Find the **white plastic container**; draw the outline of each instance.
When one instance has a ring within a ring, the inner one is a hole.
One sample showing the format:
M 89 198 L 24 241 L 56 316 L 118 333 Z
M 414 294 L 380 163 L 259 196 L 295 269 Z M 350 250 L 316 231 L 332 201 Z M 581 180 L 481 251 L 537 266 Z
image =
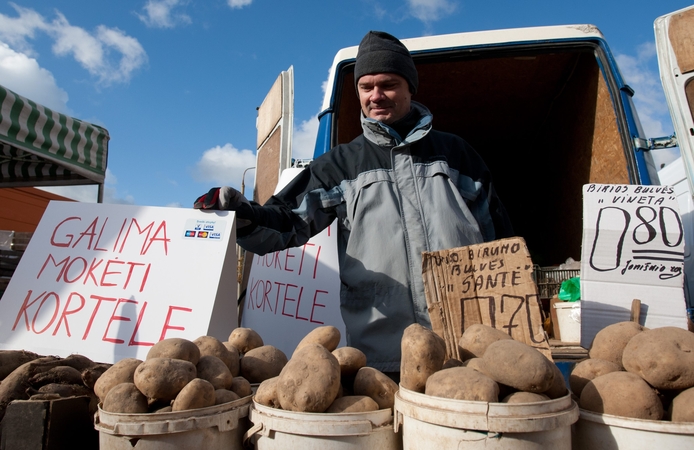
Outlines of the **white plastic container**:
M 362 413 L 341 413 L 333 414 L 292 412 L 269 407 L 253 402 L 249 415 L 250 420 L 253 424 L 244 437 L 244 441 L 255 444 L 255 450 L 285 450 L 290 449 L 313 450 L 344 450 L 363 449 L 396 450 L 402 449 L 402 437 L 394 432 L 392 411 L 388 409 Z
M 560 337 L 562 342 L 571 343 L 579 343 L 581 335 L 581 306 L 580 301 L 555 302 L 553 306 L 556 310 L 559 328 Z
M 615 450 L 619 449 L 640 450 L 663 449 L 667 450 L 694 449 L 694 423 L 659 421 L 628 418 L 580 410 L 580 417 L 573 427 L 573 450 Z
M 250 426 L 248 415 L 252 398 L 248 396 L 241 399 L 211 407 L 167 413 L 143 414 L 126 414 L 105 412 L 100 407 L 95 417 L 95 427 L 99 432 L 99 450 L 243 450 L 243 435 Z
M 479 401 L 463 401 L 430 396 L 411 391 L 401 387 L 395 396 L 395 430 L 402 428 L 403 450 L 424 449 L 477 449 L 494 450 L 509 449 L 518 450 L 571 449 L 571 425 L 579 418 L 578 407 L 569 394 L 559 399 L 540 402 L 519 404 L 491 403 Z

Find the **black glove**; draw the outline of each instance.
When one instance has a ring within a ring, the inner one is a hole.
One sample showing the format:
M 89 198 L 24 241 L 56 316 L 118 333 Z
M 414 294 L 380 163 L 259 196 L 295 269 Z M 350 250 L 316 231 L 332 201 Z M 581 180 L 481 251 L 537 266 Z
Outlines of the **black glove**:
M 227 210 L 240 212 L 246 218 L 251 211 L 251 206 L 248 200 L 237 190 L 228 186 L 214 187 L 206 193 L 196 199 L 193 206 L 195 209 L 212 210 Z M 251 224 L 250 220 L 240 218 L 237 213 L 237 226 L 240 228 Z

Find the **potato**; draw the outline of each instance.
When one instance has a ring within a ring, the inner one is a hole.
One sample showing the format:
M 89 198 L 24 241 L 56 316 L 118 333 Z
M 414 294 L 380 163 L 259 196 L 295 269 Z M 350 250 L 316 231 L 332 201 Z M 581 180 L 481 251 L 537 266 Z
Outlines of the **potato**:
M 622 362 L 627 371 L 637 374 L 652 386 L 657 389 L 676 390 L 694 387 L 694 333 L 675 327 L 664 327 L 643 331 L 632 338 L 624 349 Z
M 234 378 L 233 377 L 231 387 L 228 389 L 234 392 L 240 397 L 246 397 L 252 394 L 252 387 L 249 381 L 243 377 L 239 376 Z
M 175 399 L 179 391 L 197 376 L 196 366 L 189 361 L 171 358 L 161 358 L 157 357 L 148 359 L 141 363 L 135 370 L 133 379 L 135 384 L 140 391 L 150 399 L 167 400 L 171 400 Z
M 280 372 L 277 384 L 277 395 L 282 409 L 290 411 L 303 412 L 323 412 L 330 406 L 337 396 L 340 385 L 340 366 L 334 355 L 325 347 L 319 344 L 307 344 L 295 352 L 293 356 Z
M 461 357 L 463 361 L 475 357 L 482 357 L 488 345 L 495 341 L 513 339 L 507 333 L 487 325 L 481 324 L 474 324 L 465 329 L 461 337 L 458 341 Z
M 259 404 L 275 408 L 281 408 L 279 400 L 277 396 L 277 383 L 279 376 L 270 378 L 262 382 L 258 387 L 254 396 L 254 400 Z
M 552 385 L 555 373 L 552 362 L 536 349 L 524 343 L 514 340 L 498 340 L 490 344 L 483 355 L 484 367 L 490 377 L 496 381 L 521 391 L 540 393 L 547 391 Z
M 200 357 L 196 369 L 197 377 L 205 380 L 211 383 L 215 389 L 230 389 L 233 381 L 233 377 L 227 365 L 218 357 L 211 355 L 205 355 Z
M 38 373 L 30 378 L 29 382 L 33 387 L 37 388 L 44 385 L 52 383 L 67 384 L 83 384 L 81 373 L 79 370 L 69 366 L 56 366 L 47 371 Z
M 556 399 L 565 396 L 568 392 L 566 385 L 566 380 L 558 366 L 554 363 L 551 364 L 554 373 L 553 382 L 548 390 L 544 391 L 544 395 L 551 399 Z
M 581 393 L 586 384 L 597 377 L 608 373 L 620 371 L 619 366 L 613 362 L 600 359 L 586 359 L 576 364 L 573 369 L 569 377 L 569 382 L 571 390 L 576 396 L 580 398 Z
M 633 373 L 620 371 L 604 374 L 588 382 L 582 390 L 579 402 L 580 408 L 594 412 L 639 419 L 660 420 L 663 416 L 663 406 L 655 391 L 640 377 Z
M 183 387 L 175 398 L 172 405 L 172 411 L 180 411 L 207 407 L 215 405 L 216 396 L 215 395 L 215 389 L 211 383 L 200 378 L 195 378 Z
M 113 364 L 107 363 L 100 363 L 90 368 L 85 369 L 81 371 L 81 377 L 84 384 L 88 387 L 93 390 L 96 382 L 101 375 L 110 368 L 111 368 Z
M 332 353 L 337 358 L 341 371 L 341 375 L 347 377 L 355 375 L 361 368 L 366 366 L 367 362 L 366 355 L 360 350 L 353 347 L 346 346 L 335 349 Z
M 200 357 L 200 352 L 198 347 L 196 344 L 189 340 L 181 338 L 167 338 L 155 343 L 150 349 L 147 354 L 146 359 L 157 358 L 169 358 L 185 360 L 190 362 L 194 365 L 196 365 Z
M 694 422 L 694 388 L 690 388 L 679 393 L 672 401 L 669 412 L 670 417 L 672 422 Z
M 35 353 L 23 350 L 0 350 L 0 381 L 7 377 L 12 372 L 17 368 L 27 362 L 40 358 L 40 355 Z
M 102 409 L 108 412 L 133 414 L 148 413 L 148 402 L 146 396 L 138 390 L 134 383 L 130 382 L 121 383 L 111 388 L 102 403 Z
M 132 383 L 134 379 L 134 374 L 136 369 L 143 361 L 136 358 L 125 358 L 116 362 L 97 379 L 94 385 L 94 392 L 98 397 L 101 402 L 103 402 L 109 390 L 115 386 L 122 383 Z
M 62 398 L 68 397 L 90 395 L 90 391 L 83 383 L 77 384 L 68 384 L 54 383 L 50 383 L 40 387 L 37 392 L 43 394 L 57 394 Z
M 235 352 L 227 347 L 217 338 L 210 336 L 201 336 L 193 341 L 198 347 L 200 351 L 200 357 L 209 355 L 218 357 L 229 369 L 233 376 L 238 376 L 239 372 L 239 360 L 238 351 Z
M 170 405 L 166 406 L 164 406 L 152 411 L 152 413 L 167 413 L 172 412 L 172 406 Z
M 423 393 L 425 389 L 426 381 L 428 377 L 442 368 L 446 355 L 445 341 L 430 329 L 416 323 L 408 326 L 404 331 L 401 341 L 401 357 L 400 386 L 413 391 Z
M 283 367 L 287 364 L 288 360 L 284 352 L 273 346 L 269 345 L 263 345 L 263 346 L 252 349 L 245 353 L 240 361 L 240 375 L 247 379 L 251 383 L 259 383 L 269 378 L 279 375 Z
M 367 396 L 374 400 L 377 404 L 379 409 L 393 408 L 395 394 L 399 388 L 398 384 L 382 372 L 372 367 L 363 367 L 357 372 L 353 386 L 354 395 L 359 396 Z
M 237 348 L 240 354 L 244 354 L 252 349 L 260 347 L 264 345 L 264 343 L 260 335 L 253 329 L 240 327 L 233 330 L 228 338 L 227 342 Z
M 460 367 L 465 366 L 464 362 L 458 359 L 452 358 L 448 358 L 450 359 L 445 360 L 442 366 L 442 370 L 443 369 L 454 367 Z
M 544 394 L 533 393 L 529 392 L 518 391 L 508 395 L 502 399 L 501 403 L 509 403 L 513 404 L 518 403 L 531 403 L 544 401 L 551 400 L 548 396 Z
M 294 351 L 294 354 L 303 347 L 309 344 L 318 344 L 324 346 L 328 351 L 332 352 L 338 347 L 341 337 L 340 330 L 333 326 L 326 325 L 318 327 L 309 332 L 297 345 Z
M 380 410 L 379 406 L 371 397 L 354 395 L 355 396 L 348 396 L 337 398 L 329 407 L 325 412 L 328 413 L 360 413 Z
M 487 376 L 489 376 L 486 370 L 483 359 L 479 357 L 475 357 L 467 360 L 463 363 L 463 367 L 468 367 L 477 371 Z
M 619 370 L 623 370 L 622 359 L 622 355 L 625 347 L 631 338 L 645 330 L 645 328 L 636 322 L 628 321 L 611 324 L 605 327 L 598 332 L 595 336 L 589 350 L 589 357 L 592 359 L 601 359 L 615 363 L 619 368 Z
M 432 375 L 426 380 L 425 394 L 437 397 L 452 399 L 473 401 L 498 402 L 499 386 L 495 381 L 471 368 L 465 367 L 454 367 L 438 371 Z
M 226 403 L 237 400 L 241 397 L 236 393 L 230 390 L 224 389 L 215 389 L 215 405 Z

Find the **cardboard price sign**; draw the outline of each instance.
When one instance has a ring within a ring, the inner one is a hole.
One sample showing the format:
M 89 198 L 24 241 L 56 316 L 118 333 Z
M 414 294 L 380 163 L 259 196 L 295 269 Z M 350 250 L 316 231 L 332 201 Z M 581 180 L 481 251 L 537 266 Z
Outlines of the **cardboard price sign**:
M 589 348 L 596 333 L 609 324 L 630 320 L 632 300 L 638 299 L 641 304 L 641 324 L 649 328 L 676 326 L 686 329 L 686 309 L 683 286 L 684 242 L 684 229 L 679 213 L 675 192 L 671 186 L 613 185 L 591 184 L 583 186 L 584 223 L 581 265 L 581 346 Z
M 234 214 L 227 211 L 205 212 L 189 209 L 79 203 L 52 201 L 48 206 L 0 302 L 0 348 L 15 350 L 26 349 L 42 354 L 63 356 L 78 353 L 100 362 L 112 363 L 127 357 L 144 359 L 151 346 L 164 338 L 179 337 L 192 340 L 206 334 L 225 341 L 237 324 L 236 266 L 235 239 Z
M 506 332 L 513 338 L 536 348 L 551 359 L 551 354 L 542 321 L 541 310 L 537 289 L 532 277 L 533 265 L 525 241 L 521 238 L 516 237 L 453 249 L 423 253 L 423 273 L 426 297 L 433 330 L 446 341 L 447 357 L 460 359 L 457 343 L 466 328 L 474 324 L 484 324 Z

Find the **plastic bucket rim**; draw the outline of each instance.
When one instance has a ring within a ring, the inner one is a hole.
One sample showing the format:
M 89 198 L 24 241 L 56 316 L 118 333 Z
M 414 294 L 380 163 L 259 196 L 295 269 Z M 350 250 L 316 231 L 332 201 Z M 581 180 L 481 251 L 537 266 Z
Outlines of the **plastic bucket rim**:
M 541 402 L 518 404 L 491 403 L 480 401 L 467 401 L 428 396 L 401 388 L 395 395 L 396 431 L 406 422 L 406 418 L 424 422 L 430 425 L 472 431 L 517 433 L 522 432 L 543 432 L 554 429 L 570 426 L 579 419 L 578 405 L 571 398 L 571 393 L 558 399 Z M 448 403 L 449 407 L 451 402 L 461 403 L 468 408 L 456 410 L 443 407 L 442 403 Z M 425 398 L 434 399 L 428 403 L 417 402 Z M 494 410 L 494 406 L 499 406 L 503 409 Z M 556 405 L 563 405 L 560 409 Z M 553 406 L 549 410 L 546 406 Z M 505 410 L 506 414 L 499 414 Z
M 368 419 L 375 426 L 381 426 L 387 424 L 390 420 L 392 423 L 393 413 L 392 408 L 382 409 L 375 411 L 352 413 L 299 412 L 280 409 L 260 404 L 254 398 L 252 404 L 252 408 L 261 413 L 272 416 L 288 419 L 299 419 L 303 420 L 321 422 L 321 421 L 338 422 L 342 421 L 346 422 L 359 419 L 361 420 Z M 326 417 L 333 420 L 325 420 Z
M 503 411 L 510 411 L 509 416 L 516 416 L 520 414 L 544 414 L 554 412 L 560 412 L 565 410 L 571 408 L 573 403 L 570 392 L 561 397 L 540 402 L 522 403 L 508 404 L 510 403 L 474 401 L 451 399 L 423 394 L 400 386 L 396 396 L 400 396 L 403 400 L 420 402 L 426 405 L 442 409 L 448 412 L 457 413 L 474 413 L 483 411 L 495 416 L 504 416 Z
M 208 407 L 171 412 L 159 413 L 119 413 L 104 411 L 100 402 L 98 405 L 98 409 L 95 415 L 97 429 L 105 428 L 112 429 L 120 424 L 126 424 L 145 423 L 152 424 L 169 421 L 185 419 L 194 416 L 202 418 L 216 415 L 245 406 L 251 402 L 252 397 L 250 395 L 233 401 Z
M 611 426 L 622 428 L 645 431 L 651 431 L 672 434 L 679 434 L 694 435 L 694 423 L 688 422 L 672 422 L 664 420 L 653 420 L 633 418 L 602 413 L 598 413 L 579 408 L 580 419 L 602 425 Z

